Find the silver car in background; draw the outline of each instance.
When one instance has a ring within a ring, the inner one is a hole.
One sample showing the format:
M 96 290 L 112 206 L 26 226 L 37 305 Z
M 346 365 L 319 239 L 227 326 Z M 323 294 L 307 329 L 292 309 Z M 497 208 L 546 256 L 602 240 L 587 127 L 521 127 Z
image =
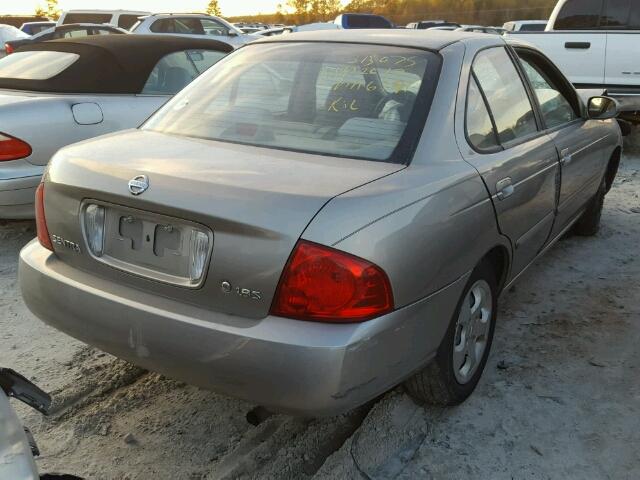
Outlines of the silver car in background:
M 131 27 L 131 32 L 140 35 L 154 34 L 159 35 L 167 35 L 197 38 L 209 38 L 227 43 L 236 48 L 263 37 L 250 33 L 246 33 L 220 17 L 203 14 L 171 14 L 159 13 L 141 17 L 139 21 Z
M 37 238 L 21 251 L 19 275 L 26 306 L 47 323 L 83 341 L 149 369 L 272 408 L 300 414 L 332 414 L 360 405 L 404 381 L 410 393 L 420 401 L 452 406 L 464 401 L 477 385 L 491 348 L 499 294 L 570 228 L 582 235 L 597 233 L 604 198 L 616 174 L 622 145 L 614 100 L 596 96 L 585 106 L 570 83 L 546 57 L 531 47 L 507 44 L 500 36 L 459 32 L 420 32 L 405 30 L 306 32 L 274 37 L 248 45 L 220 62 L 164 106 L 143 127 L 71 146 L 58 152 L 37 192 Z
M 43 414 L 47 415 L 52 401 L 51 397 L 26 378 L 10 369 L 0 367 L 0 478 L 4 480 L 36 480 L 40 478 L 34 458 L 40 455 L 37 445 L 28 429 L 24 428 L 17 415 L 10 403 L 10 397 L 19 400 Z M 47 477 L 53 480 L 57 478 L 72 480 L 78 477 L 52 475 Z
M 79 39 L 58 40 L 27 45 L 0 61 L 0 219 L 34 218 L 34 193 L 49 159 L 61 147 L 96 136 L 138 126 L 171 97 L 201 73 L 232 50 L 231 46 L 216 40 L 126 35 L 98 35 Z

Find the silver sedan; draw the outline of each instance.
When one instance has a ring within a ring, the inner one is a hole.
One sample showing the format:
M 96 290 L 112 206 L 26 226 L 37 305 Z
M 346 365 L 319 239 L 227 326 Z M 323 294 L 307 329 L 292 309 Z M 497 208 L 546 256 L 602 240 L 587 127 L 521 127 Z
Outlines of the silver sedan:
M 45 322 L 83 341 L 149 369 L 272 408 L 300 414 L 332 414 L 360 405 L 403 381 L 418 401 L 452 406 L 466 400 L 479 381 L 491 347 L 499 296 L 531 263 L 569 230 L 585 236 L 597 233 L 604 199 L 616 174 L 621 151 L 621 132 L 615 119 L 617 103 L 603 96 L 584 104 L 561 72 L 540 52 L 528 46 L 507 44 L 501 37 L 465 32 L 372 31 L 309 32 L 265 39 L 229 55 L 174 98 L 140 128 L 68 147 L 57 153 L 37 194 L 38 238 L 21 251 L 20 280 L 26 305 Z
M 125 35 L 97 35 L 93 36 L 28 44 L 0 61 L 0 219 L 34 217 L 34 193 L 49 159 L 61 147 L 83 140 L 123 129 L 137 127 L 173 95 L 232 49 L 230 45 L 212 40 Z

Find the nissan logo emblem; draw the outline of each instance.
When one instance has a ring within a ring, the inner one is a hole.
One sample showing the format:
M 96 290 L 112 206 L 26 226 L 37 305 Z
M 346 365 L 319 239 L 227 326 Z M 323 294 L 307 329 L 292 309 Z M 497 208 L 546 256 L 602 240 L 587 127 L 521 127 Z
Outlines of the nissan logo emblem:
M 131 194 L 135 195 L 139 195 L 146 191 L 149 187 L 149 181 L 147 175 L 138 175 L 128 182 L 128 187 Z

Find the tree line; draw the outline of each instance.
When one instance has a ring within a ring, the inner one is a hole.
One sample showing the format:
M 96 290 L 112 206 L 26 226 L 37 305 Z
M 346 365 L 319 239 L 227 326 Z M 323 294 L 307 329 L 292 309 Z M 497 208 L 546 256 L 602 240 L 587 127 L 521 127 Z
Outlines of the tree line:
M 277 11 L 273 13 L 248 16 L 227 17 L 230 22 L 256 22 L 295 25 L 333 20 L 340 13 L 351 12 L 373 13 L 385 16 L 398 25 L 404 25 L 410 22 L 429 19 L 437 19 L 453 21 L 463 24 L 502 25 L 505 21 L 521 19 L 544 19 L 548 18 L 557 0 L 530 0 L 526 3 L 521 0 L 352 0 L 345 6 L 338 0 L 286 0 L 286 3 L 278 5 Z M 36 11 L 36 16 L 57 19 L 60 13 L 57 0 L 46 0 L 45 6 L 39 6 Z M 222 15 L 217 0 L 210 0 L 206 5 L 207 14 Z
M 275 13 L 227 18 L 233 22 L 244 21 L 248 22 L 281 23 L 291 25 L 332 20 L 341 13 L 352 12 L 375 13 L 386 17 L 398 25 L 420 20 L 435 19 L 453 21 L 464 24 L 500 25 L 511 20 L 538 19 L 547 19 L 558 0 L 530 0 L 526 2 L 519 0 L 353 0 L 343 7 L 340 0 L 288 0 L 286 4 L 279 6 Z

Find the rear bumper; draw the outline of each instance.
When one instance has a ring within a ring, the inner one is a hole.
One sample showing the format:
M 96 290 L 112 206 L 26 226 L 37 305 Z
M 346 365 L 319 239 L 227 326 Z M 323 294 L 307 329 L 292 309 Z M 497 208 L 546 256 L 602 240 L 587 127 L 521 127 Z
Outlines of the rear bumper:
M 210 311 L 126 287 L 72 268 L 34 241 L 20 253 L 19 277 L 24 300 L 32 312 L 48 324 L 72 336 L 140 366 L 202 387 L 288 413 L 308 415 L 329 415 L 342 412 L 362 404 L 391 388 L 428 362 L 434 355 L 443 337 L 467 278 L 463 277 L 434 295 L 373 321 L 354 325 L 331 325 L 268 317 L 256 321 Z
M 30 164 L 22 159 L 16 161 L 4 162 L 0 163 L 0 219 L 27 219 L 34 218 L 34 203 L 35 191 L 41 179 L 44 167 Z

